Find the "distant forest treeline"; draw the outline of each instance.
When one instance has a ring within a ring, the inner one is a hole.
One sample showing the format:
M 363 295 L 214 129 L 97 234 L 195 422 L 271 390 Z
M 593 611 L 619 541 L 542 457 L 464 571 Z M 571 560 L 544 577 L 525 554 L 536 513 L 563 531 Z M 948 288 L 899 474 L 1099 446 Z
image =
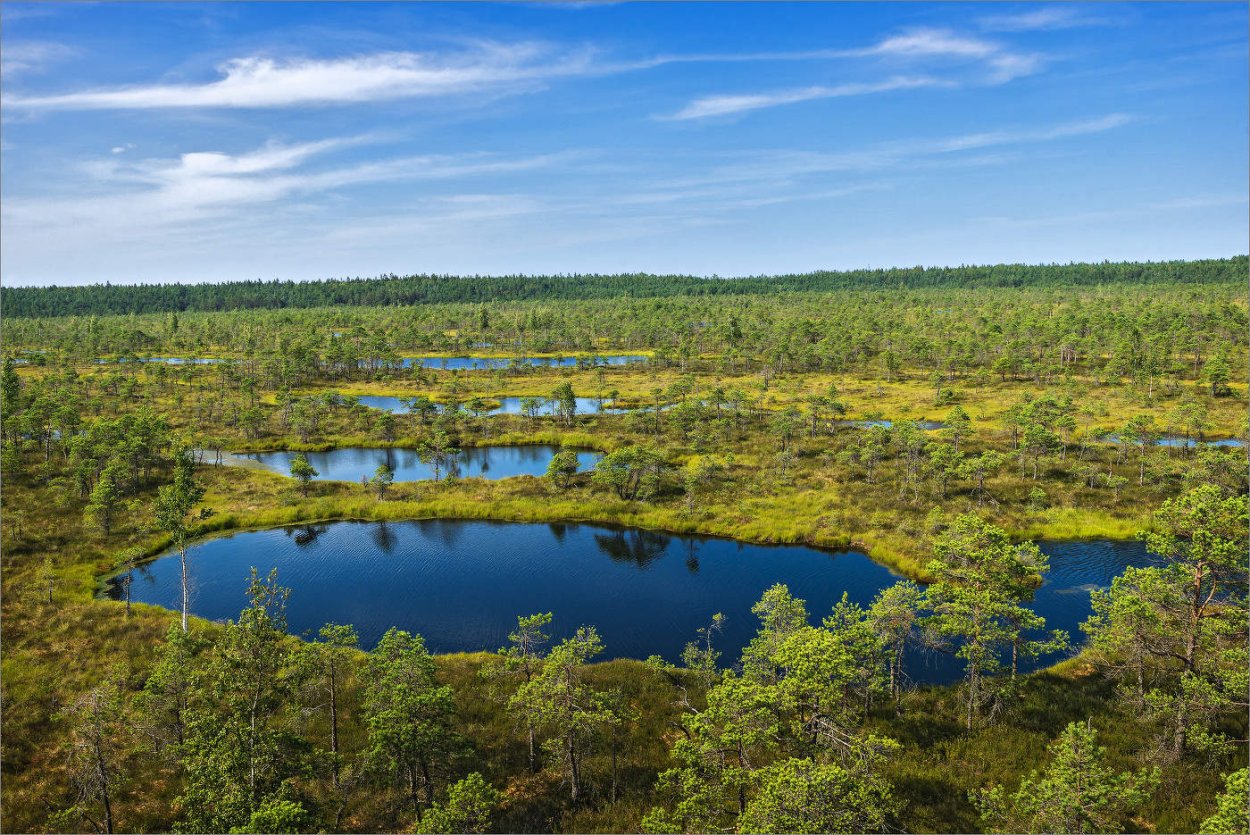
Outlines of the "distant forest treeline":
M 1096 264 L 967 266 L 954 268 L 901 268 L 763 276 L 730 279 L 648 274 L 473 277 L 422 275 L 309 281 L 250 281 L 215 284 L 101 285 L 66 287 L 22 287 L 0 289 L 3 315 L 24 317 L 355 306 L 380 306 L 437 303 L 710 295 L 735 295 L 851 289 L 1015 287 L 1022 286 L 1086 286 L 1104 284 L 1209 284 L 1247 281 L 1248 257 L 1243 255 L 1229 258 L 1191 261 L 1100 263 Z

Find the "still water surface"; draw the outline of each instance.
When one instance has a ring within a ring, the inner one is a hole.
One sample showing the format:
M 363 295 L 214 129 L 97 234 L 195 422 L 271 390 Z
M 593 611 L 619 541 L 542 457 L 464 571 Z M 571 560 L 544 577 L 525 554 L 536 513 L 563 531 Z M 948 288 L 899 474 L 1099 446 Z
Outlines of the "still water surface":
M 606 646 L 605 658 L 661 655 L 676 662 L 683 647 L 717 611 L 727 614 L 727 625 L 717 641 L 725 665 L 733 662 L 759 626 L 749 609 L 773 583 L 785 583 L 796 596 L 806 599 L 813 622 L 818 623 L 844 593 L 863 606 L 898 577 L 860 552 L 826 552 L 802 546 L 761 546 L 732 541 L 581 524 L 526 524 L 447 520 L 393 522 L 343 522 L 236 534 L 203 542 L 190 550 L 193 613 L 211 619 L 235 618 L 243 607 L 249 570 L 277 568 L 280 582 L 292 589 L 288 610 L 290 631 L 301 635 L 329 622 L 354 624 L 367 649 L 392 625 L 422 634 L 435 652 L 492 650 L 504 645 L 517 615 L 549 611 L 555 614 L 552 632 L 559 639 L 584 624 L 597 626 Z M 1125 567 L 1150 561 L 1141 542 L 1041 542 L 1053 565 L 1032 604 L 1052 628 L 1066 629 L 1080 642 L 1079 623 L 1089 615 L 1089 590 L 1106 587 Z M 136 571 L 131 591 L 134 600 L 175 608 L 181 605 L 177 556 L 165 556 Z M 952 658 L 914 650 L 907 659 L 907 671 L 916 682 L 943 683 L 958 678 L 961 666 Z M 1055 662 L 1055 656 L 1024 664 L 1026 669 Z M 114 582 L 107 594 L 120 598 L 121 588 Z
M 427 480 L 434 478 L 433 467 L 421 462 L 415 450 L 399 448 L 371 448 L 349 447 L 320 452 L 305 452 L 308 461 L 318 472 L 317 480 L 358 481 L 362 478 L 372 478 L 381 464 L 388 464 L 394 471 L 394 481 L 399 482 Z M 460 478 L 500 479 L 524 475 L 543 476 L 552 458 L 560 448 L 552 445 L 525 445 L 521 446 L 492 446 L 463 449 L 456 459 L 453 472 Z M 222 454 L 224 463 L 231 465 L 254 466 L 289 476 L 291 463 L 297 453 L 288 451 Z M 591 469 L 603 455 L 594 451 L 577 450 L 580 471 Z M 212 463 L 214 455 L 209 451 L 204 459 Z M 440 477 L 448 475 L 445 467 L 440 473 Z
M 399 414 L 406 414 L 410 412 L 407 399 L 390 396 L 363 395 L 356 398 L 360 404 L 367 407 Z M 489 414 L 507 414 L 514 415 L 523 414 L 521 397 L 508 396 L 499 398 L 482 398 L 488 402 L 499 403 L 499 407 L 491 410 Z M 601 410 L 598 398 L 576 397 L 576 414 L 615 413 L 627 411 L 604 405 Z M 548 398 L 537 398 L 540 402 L 535 412 L 536 416 L 550 416 L 555 414 L 555 404 Z M 462 409 L 467 411 L 467 401 L 461 404 Z M 444 404 L 438 404 L 441 410 Z
M 456 370 L 484 370 L 505 369 L 518 365 L 537 367 L 577 367 L 581 364 L 596 366 L 617 366 L 645 362 L 648 357 L 641 355 L 595 355 L 586 357 L 583 363 L 577 356 L 512 358 L 454 357 L 403 357 L 400 364 L 405 368 L 416 366 L 431 369 Z

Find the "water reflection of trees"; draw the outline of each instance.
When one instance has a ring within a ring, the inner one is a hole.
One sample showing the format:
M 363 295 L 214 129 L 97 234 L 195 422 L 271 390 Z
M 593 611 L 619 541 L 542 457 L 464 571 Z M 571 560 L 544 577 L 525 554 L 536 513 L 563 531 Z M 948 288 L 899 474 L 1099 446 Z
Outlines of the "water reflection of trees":
M 324 524 L 308 524 L 302 526 L 287 528 L 284 531 L 285 535 L 291 538 L 296 545 L 300 547 L 306 547 L 314 544 L 319 537 L 328 529 L 328 525 Z
M 698 541 L 692 538 L 687 538 L 682 540 L 686 553 L 685 563 L 688 570 L 691 574 L 697 574 L 699 570 L 700 566 L 698 555 L 698 549 L 699 545 Z
M 465 522 L 458 520 L 436 519 L 418 520 L 414 522 L 418 529 L 425 538 L 439 542 L 449 549 L 453 549 L 467 526 Z
M 615 561 L 635 564 L 638 568 L 643 568 L 664 554 L 672 540 L 670 536 L 658 532 L 639 530 L 623 530 L 594 534 L 595 541 L 600 550 Z
M 390 525 L 385 522 L 380 521 L 373 524 L 371 533 L 374 541 L 380 551 L 386 554 L 390 554 L 394 551 L 397 541 L 397 535 Z

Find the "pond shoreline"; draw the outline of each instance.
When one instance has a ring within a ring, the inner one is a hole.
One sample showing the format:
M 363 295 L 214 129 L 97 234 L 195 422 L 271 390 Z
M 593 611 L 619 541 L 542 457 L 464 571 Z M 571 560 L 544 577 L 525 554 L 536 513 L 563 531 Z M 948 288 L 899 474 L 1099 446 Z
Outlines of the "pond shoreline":
M 249 565 L 265 574 L 272 566 L 299 599 L 289 614 L 292 635 L 303 636 L 324 620 L 356 625 L 366 650 L 390 627 L 420 632 L 439 653 L 489 651 L 505 638 L 515 612 L 555 611 L 564 630 L 588 623 L 600 627 L 614 657 L 641 659 L 658 653 L 672 661 L 713 611 L 725 611 L 730 619 L 722 638 L 728 656 L 736 656 L 755 632 L 750 610 L 762 592 L 776 583 L 785 584 L 817 614 L 845 594 L 862 607 L 901 578 L 860 551 L 789 545 L 750 545 L 727 537 L 677 536 L 622 525 L 538 523 L 432 519 L 421 521 L 339 521 L 324 524 L 308 523 L 232 534 L 192 546 L 193 610 L 213 622 L 233 618 L 245 603 L 243 589 Z M 1042 577 L 1031 607 L 1079 644 L 1079 623 L 1089 615 L 1089 590 L 1106 586 L 1127 567 L 1150 561 L 1143 546 L 1109 542 L 1039 542 L 1051 559 L 1051 569 Z M 177 552 L 163 551 L 155 567 L 138 571 L 131 592 L 141 602 L 176 610 L 179 585 Z M 955 675 L 953 659 L 915 645 L 910 654 L 912 675 L 926 683 L 945 684 Z M 113 581 L 103 596 L 118 600 L 121 586 Z M 1070 656 L 1040 658 L 1038 670 Z M 509 577 L 502 587 L 483 578 Z
M 261 519 L 262 513 L 244 514 L 226 513 L 194 528 L 188 541 L 188 548 L 212 539 L 240 533 L 342 521 L 356 522 L 453 521 L 487 521 L 504 523 L 581 524 L 624 529 L 628 528 L 674 536 L 695 536 L 732 541 L 755 546 L 801 546 L 823 551 L 850 550 L 861 553 L 901 578 L 927 585 L 934 579 L 924 571 L 913 571 L 890 551 L 850 535 L 826 539 L 799 538 L 770 540 L 731 535 L 711 525 L 678 526 L 666 525 L 649 525 L 639 521 L 622 522 L 599 515 L 536 514 L 528 515 L 501 513 L 494 507 L 486 507 L 484 513 L 450 513 L 422 502 L 365 501 L 370 510 L 393 508 L 397 513 L 362 512 L 361 504 L 333 502 L 337 507 L 325 508 L 326 501 L 319 502 L 318 512 L 303 516 L 303 504 L 286 509 L 277 520 Z M 1075 533 L 1065 530 L 1062 536 L 1048 536 L 1046 524 L 1021 530 L 1007 530 L 1013 542 L 1089 542 L 1104 540 L 1115 542 L 1139 541 L 1137 530 L 1145 527 L 1144 519 L 1131 535 L 1121 535 L 1127 527 L 1107 528 L 1092 527 Z M 170 548 L 169 537 L 163 537 L 135 558 L 134 566 L 147 564 L 164 555 Z M 116 567 L 96 575 L 94 597 L 99 599 L 107 583 L 125 571 L 124 567 Z M 258 470 L 276 476 L 270 470 Z
M 602 457 L 602 453 L 592 449 L 548 443 L 519 445 L 503 444 L 483 444 L 460 449 L 439 463 L 437 471 L 417 446 L 372 447 L 342 446 L 323 451 L 274 450 L 242 453 L 223 451 L 221 466 L 252 470 L 259 469 L 290 479 L 293 461 L 302 454 L 317 473 L 309 480 L 316 482 L 364 483 L 375 476 L 382 465 L 390 466 L 394 485 L 453 478 L 458 479 L 482 478 L 491 481 L 523 477 L 543 478 L 554 457 L 563 450 L 576 455 L 578 472 L 589 472 Z M 216 455 L 210 466 L 217 466 Z

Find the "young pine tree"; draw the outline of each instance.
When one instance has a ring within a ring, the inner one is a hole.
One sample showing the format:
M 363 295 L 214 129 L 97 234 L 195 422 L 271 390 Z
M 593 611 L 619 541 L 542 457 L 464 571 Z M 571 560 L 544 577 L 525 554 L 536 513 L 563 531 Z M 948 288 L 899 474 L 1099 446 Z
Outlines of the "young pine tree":
M 1035 771 L 1023 780 L 1015 793 L 1008 796 L 1001 785 L 971 795 L 989 832 L 1009 833 L 1116 833 L 1141 830 L 1132 817 L 1159 783 L 1159 769 L 1116 774 L 1105 764 L 1105 749 L 1096 744 L 1096 733 L 1088 723 L 1073 722 L 1049 748 L 1051 761 L 1042 773 Z

